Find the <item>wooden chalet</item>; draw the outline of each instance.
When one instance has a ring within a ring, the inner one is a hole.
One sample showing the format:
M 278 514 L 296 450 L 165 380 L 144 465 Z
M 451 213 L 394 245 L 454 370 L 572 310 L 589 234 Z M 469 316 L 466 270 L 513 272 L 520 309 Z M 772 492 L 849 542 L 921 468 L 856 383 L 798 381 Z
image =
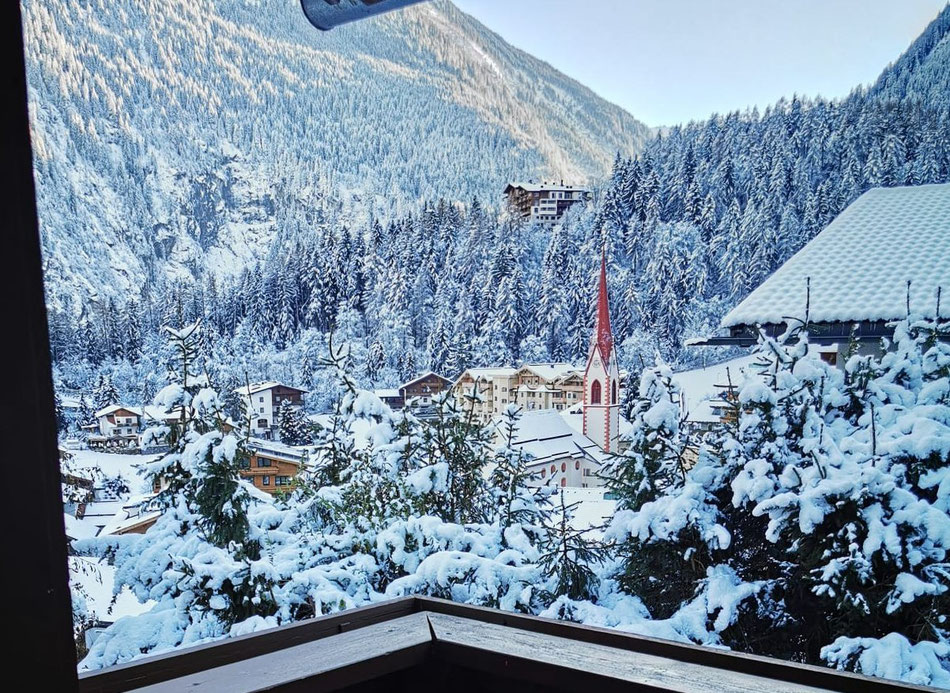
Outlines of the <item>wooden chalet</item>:
M 293 447 L 267 440 L 251 439 L 248 444 L 251 454 L 246 468 L 241 471 L 241 476 L 249 480 L 257 489 L 272 494 L 293 489 L 294 480 L 307 458 L 308 448 Z

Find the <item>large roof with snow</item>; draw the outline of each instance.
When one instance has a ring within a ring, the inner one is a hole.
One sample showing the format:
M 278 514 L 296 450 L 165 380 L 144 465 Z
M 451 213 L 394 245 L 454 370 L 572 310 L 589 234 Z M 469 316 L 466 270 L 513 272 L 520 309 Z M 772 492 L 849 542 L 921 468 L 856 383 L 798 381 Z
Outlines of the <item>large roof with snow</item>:
M 528 370 L 546 380 L 554 380 L 570 374 L 580 373 L 580 369 L 572 364 L 568 363 L 537 363 L 535 364 L 524 364 L 519 370 Z
M 254 383 L 234 389 L 235 393 L 246 396 L 252 395 L 262 391 L 269 390 L 278 387 L 294 390 L 303 393 L 307 390 L 283 384 L 277 381 L 264 381 L 266 382 Z
M 587 458 L 599 463 L 606 461 L 607 456 L 596 443 L 572 427 L 555 409 L 546 409 L 524 412 L 519 416 L 513 446 L 520 448 L 531 455 L 533 459 L 529 462 L 528 466 L 565 458 Z
M 909 281 L 911 311 L 925 315 L 934 313 L 938 286 L 950 293 L 950 183 L 896 188 L 876 188 L 866 192 L 722 319 L 722 326 L 783 323 L 789 317 L 804 319 L 807 301 L 809 308 L 809 320 L 815 322 L 838 322 L 890 320 L 906 316 Z M 810 298 L 805 286 L 810 282 Z

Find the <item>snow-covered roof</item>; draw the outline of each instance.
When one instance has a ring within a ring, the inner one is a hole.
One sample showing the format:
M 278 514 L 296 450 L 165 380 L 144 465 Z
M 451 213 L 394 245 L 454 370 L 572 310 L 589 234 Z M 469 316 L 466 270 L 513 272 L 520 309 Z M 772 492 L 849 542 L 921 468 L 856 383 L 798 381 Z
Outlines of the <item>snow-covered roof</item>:
M 506 187 L 506 191 L 510 188 L 520 188 L 529 192 L 552 191 L 571 191 L 588 192 L 588 189 L 582 186 L 572 185 L 566 185 L 562 183 L 546 182 L 534 183 L 536 182 L 511 182 Z
M 568 424 L 558 411 L 551 409 L 522 412 L 518 421 L 513 445 L 529 453 L 533 458 L 529 466 L 564 458 L 587 458 L 599 463 L 606 461 L 606 455 L 596 443 Z
M 788 317 L 804 318 L 806 306 L 806 280 L 810 281 L 809 320 L 819 322 L 836 322 L 890 320 L 906 316 L 909 280 L 911 311 L 923 314 L 934 314 L 938 286 L 950 291 L 950 184 L 889 188 L 875 188 L 864 193 L 813 239 L 722 319 L 722 327 L 757 324 L 781 323 Z
M 164 407 L 148 405 L 144 407 L 140 406 L 120 405 L 111 405 L 93 413 L 96 418 L 107 416 L 121 410 L 127 411 L 139 417 L 144 417 L 156 421 L 163 421 L 167 419 L 177 419 L 180 415 L 180 408 L 173 409 L 171 412 L 166 412 Z
M 559 413 L 566 422 L 575 430 L 580 433 L 583 433 L 583 402 L 579 402 L 559 412 Z M 628 432 L 632 426 L 630 422 L 623 415 L 618 416 L 618 436 L 622 436 Z
M 389 388 L 387 389 L 375 389 L 374 394 L 378 397 L 382 399 L 393 398 L 400 398 L 400 390 L 396 389 Z
M 430 377 L 435 377 L 445 382 L 450 382 L 449 379 L 431 370 L 417 376 L 399 386 L 400 390 L 408 387 L 420 381 Z
M 244 396 L 249 396 L 259 392 L 272 389 L 276 387 L 282 387 L 300 392 L 306 392 L 306 390 L 297 387 L 289 386 L 277 381 L 263 381 L 265 382 L 254 383 L 237 388 L 233 391 Z
M 460 381 L 467 375 L 474 379 L 485 381 L 490 381 L 497 377 L 502 378 L 510 378 L 518 371 L 514 368 L 504 367 L 488 367 L 484 368 L 471 368 L 466 370 L 459 378 L 456 383 Z
M 753 354 L 749 354 L 717 364 L 673 374 L 672 379 L 679 386 L 684 398 L 688 421 L 699 423 L 714 423 L 720 420 L 719 414 L 713 411 L 713 400 L 718 401 L 723 392 L 722 386 L 727 386 L 731 376 L 732 383 L 737 385 L 741 380 L 740 372 L 750 366 L 758 357 Z
M 136 416 L 142 416 L 142 408 L 140 407 L 119 405 L 110 405 L 99 410 L 94 413 L 95 418 L 100 418 L 122 410 L 128 411 Z
M 579 372 L 577 367 L 569 363 L 542 363 L 538 364 L 525 364 L 518 370 L 528 370 L 542 378 L 548 380 L 552 380 L 566 376 L 570 374 Z
M 275 441 L 266 440 L 253 437 L 248 439 L 247 444 L 248 448 L 263 455 L 276 457 L 292 463 L 299 463 L 306 453 L 312 450 L 312 446 L 291 446 Z

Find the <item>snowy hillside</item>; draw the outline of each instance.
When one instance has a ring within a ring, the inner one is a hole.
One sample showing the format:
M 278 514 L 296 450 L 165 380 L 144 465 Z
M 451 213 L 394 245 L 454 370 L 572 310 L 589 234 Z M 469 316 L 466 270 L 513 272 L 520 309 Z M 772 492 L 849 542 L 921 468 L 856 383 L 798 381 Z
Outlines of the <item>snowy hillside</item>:
M 97 299 L 137 290 L 156 274 L 191 276 L 207 267 L 230 273 L 263 256 L 288 217 L 328 207 L 361 215 L 410 211 L 421 199 L 469 200 L 474 194 L 494 204 L 506 179 L 544 176 L 583 182 L 605 176 L 617 151 L 633 155 L 649 135 L 649 128 L 547 65 L 516 49 L 447 2 L 430 3 L 322 34 L 309 26 L 294 0 L 170 0 L 96 0 L 84 4 L 24 1 L 38 191 L 51 303 L 62 304 L 65 296 Z

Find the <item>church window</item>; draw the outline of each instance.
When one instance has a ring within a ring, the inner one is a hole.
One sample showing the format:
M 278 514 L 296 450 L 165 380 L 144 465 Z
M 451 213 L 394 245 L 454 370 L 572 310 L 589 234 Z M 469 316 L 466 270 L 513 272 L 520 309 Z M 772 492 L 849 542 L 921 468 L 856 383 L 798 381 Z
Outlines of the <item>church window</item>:
M 602 388 L 599 380 L 594 380 L 591 387 L 591 404 L 600 404 L 602 397 Z
M 615 379 L 612 383 L 612 397 L 611 404 L 618 404 L 618 393 L 617 382 Z

